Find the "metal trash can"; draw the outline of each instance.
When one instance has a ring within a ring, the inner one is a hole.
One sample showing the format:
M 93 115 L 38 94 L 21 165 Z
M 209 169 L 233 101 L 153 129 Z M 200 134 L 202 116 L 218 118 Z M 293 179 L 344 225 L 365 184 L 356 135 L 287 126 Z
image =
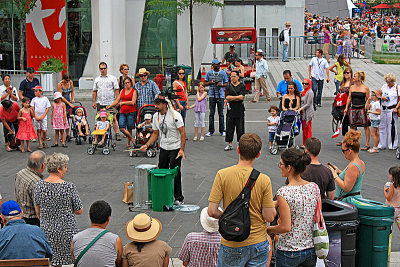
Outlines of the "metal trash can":
M 391 227 L 394 221 L 394 207 L 379 202 L 358 197 L 349 197 L 345 201 L 356 206 L 358 210 L 358 214 L 360 222 L 357 235 L 357 245 L 356 266 L 361 267 L 386 267 L 388 264 L 389 247 L 391 232 Z
M 351 204 L 336 200 L 322 199 L 322 211 L 329 237 L 329 253 L 325 261 L 326 266 L 337 266 L 356 267 L 356 236 L 358 225 L 359 225 L 357 208 Z
M 151 177 L 149 171 L 157 168 L 157 165 L 147 164 L 143 164 L 135 166 L 134 179 L 134 183 L 133 204 L 134 208 L 149 209 L 151 206 L 152 201 L 151 188 Z

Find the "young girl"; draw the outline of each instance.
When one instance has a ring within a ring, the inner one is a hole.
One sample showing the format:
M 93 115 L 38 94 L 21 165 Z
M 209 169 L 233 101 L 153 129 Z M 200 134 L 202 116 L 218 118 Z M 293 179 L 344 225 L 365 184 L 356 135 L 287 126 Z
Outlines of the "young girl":
M 68 122 L 67 119 L 66 106 L 64 102 L 62 102 L 62 96 L 60 92 L 56 92 L 54 95 L 54 103 L 52 104 L 51 123 L 55 132 L 55 144 L 50 147 L 58 147 L 59 134 L 61 134 L 62 147 L 66 148 L 67 147 L 65 143 L 65 134 L 64 130 L 69 128 Z
M 279 112 L 280 111 L 278 107 L 274 106 L 271 106 L 268 111 L 271 115 L 271 116 L 267 118 L 267 122 L 269 133 L 269 149 L 273 148 L 272 147 L 272 143 L 274 139 L 278 124 L 279 124 L 280 117 L 277 115 Z
M 110 123 L 107 119 L 107 112 L 103 111 L 100 114 L 100 118 L 101 120 L 96 122 L 96 125 L 95 129 L 98 130 L 105 130 L 107 131 L 110 127 Z M 100 136 L 102 136 L 102 140 L 98 143 L 98 146 L 101 147 L 104 145 L 105 139 L 107 132 Z M 95 141 L 92 143 L 95 145 L 97 144 L 98 136 L 100 135 L 95 135 Z
M 73 119 L 77 126 L 78 130 L 80 136 L 84 136 L 83 132 L 82 131 L 82 127 L 85 127 L 85 135 L 89 135 L 89 133 L 88 124 L 85 116 L 84 115 L 83 110 L 82 108 L 78 108 L 76 111 L 76 115 L 74 115 Z
M 27 150 L 28 152 L 32 152 L 30 148 L 30 140 L 37 138 L 37 135 L 33 126 L 32 119 L 35 115 L 33 109 L 30 108 L 30 100 L 27 96 L 22 99 L 22 109 L 20 109 L 18 114 L 18 118 L 20 121 L 19 125 L 19 129 L 16 138 L 20 140 L 21 140 L 21 152 L 25 152 L 24 147 L 24 140 L 26 140 L 27 146 Z
M 200 82 L 198 87 L 197 90 L 196 99 L 196 103 L 189 108 L 195 108 L 195 125 L 194 123 L 195 135 L 192 141 L 197 141 L 198 139 L 198 128 L 201 124 L 201 136 L 199 140 L 202 141 L 204 140 L 204 135 L 205 125 L 204 121 L 206 112 L 207 94 L 207 92 L 205 92 L 204 83 Z
M 395 209 L 395 221 L 400 231 L 400 167 L 391 167 L 389 170 L 389 176 L 391 181 L 386 183 L 384 189 L 384 193 L 386 198 L 386 202 L 385 203 L 394 207 Z
M 380 139 L 379 130 L 381 107 L 379 98 L 382 96 L 382 91 L 379 89 L 372 92 L 371 97 L 367 100 L 366 107 L 371 123 L 371 135 L 373 140 L 374 146 L 374 147 L 369 149 L 368 152 L 371 153 L 379 153 L 378 146 Z

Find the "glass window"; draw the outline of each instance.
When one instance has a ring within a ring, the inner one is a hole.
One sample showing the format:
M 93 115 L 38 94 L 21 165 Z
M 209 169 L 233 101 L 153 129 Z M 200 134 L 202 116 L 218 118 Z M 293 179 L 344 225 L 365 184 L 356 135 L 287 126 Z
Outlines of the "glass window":
M 177 16 L 174 14 L 166 16 L 162 16 L 157 14 L 153 14 L 148 17 L 145 13 L 143 20 L 137 65 L 137 69 L 144 67 L 150 71 L 152 78 L 157 74 L 162 74 L 162 60 L 164 65 L 177 65 Z M 148 4 L 146 4 L 146 12 L 150 8 Z M 162 53 L 161 50 L 161 44 L 162 46 Z

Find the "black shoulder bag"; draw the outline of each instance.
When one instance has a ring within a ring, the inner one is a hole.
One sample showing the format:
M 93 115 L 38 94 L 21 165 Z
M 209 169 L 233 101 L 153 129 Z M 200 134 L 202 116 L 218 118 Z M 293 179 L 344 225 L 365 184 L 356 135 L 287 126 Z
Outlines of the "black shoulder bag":
M 235 200 L 230 203 L 219 219 L 219 232 L 223 238 L 229 241 L 234 241 L 239 242 L 243 241 L 249 237 L 250 233 L 251 224 L 249 208 L 250 203 L 251 191 L 254 186 L 257 179 L 260 173 L 258 170 L 253 169 L 247 182 L 241 193 L 237 196 Z

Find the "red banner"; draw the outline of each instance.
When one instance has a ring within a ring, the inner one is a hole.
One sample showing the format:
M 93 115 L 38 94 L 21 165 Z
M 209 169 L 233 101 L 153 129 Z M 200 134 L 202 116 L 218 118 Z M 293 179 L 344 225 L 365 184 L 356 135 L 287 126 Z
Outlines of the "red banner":
M 225 44 L 246 43 L 256 43 L 257 39 L 256 29 L 254 28 L 212 28 L 211 31 L 211 40 L 213 44 Z
M 27 16 L 26 20 L 27 66 L 29 67 L 33 67 L 38 70 L 42 62 L 52 57 L 62 60 L 67 67 L 67 42 L 66 19 L 66 12 L 65 1 L 56 0 L 37 0 L 36 5 Z

